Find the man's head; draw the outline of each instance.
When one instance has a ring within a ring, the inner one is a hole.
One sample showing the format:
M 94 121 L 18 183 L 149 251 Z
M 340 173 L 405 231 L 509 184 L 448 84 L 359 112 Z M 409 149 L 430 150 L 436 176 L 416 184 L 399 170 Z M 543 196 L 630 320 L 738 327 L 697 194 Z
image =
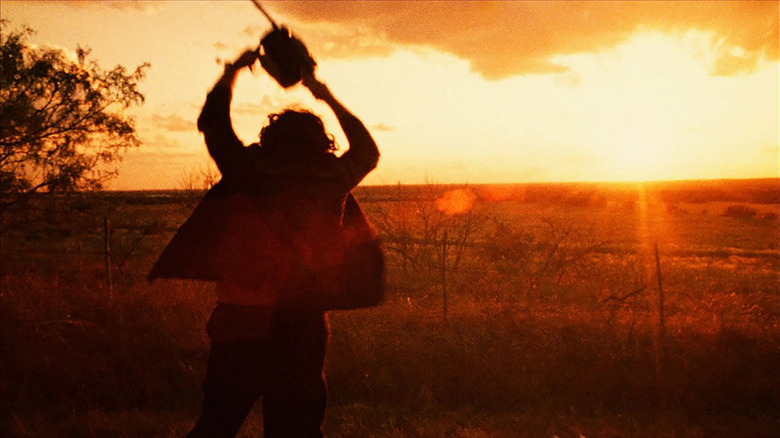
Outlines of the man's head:
M 336 151 L 335 143 L 332 137 L 326 134 L 323 123 L 319 117 L 307 111 L 293 110 L 289 109 L 277 114 L 269 115 L 267 126 L 262 129 L 260 136 L 260 143 L 261 147 L 275 155 L 290 158 L 304 159 Z

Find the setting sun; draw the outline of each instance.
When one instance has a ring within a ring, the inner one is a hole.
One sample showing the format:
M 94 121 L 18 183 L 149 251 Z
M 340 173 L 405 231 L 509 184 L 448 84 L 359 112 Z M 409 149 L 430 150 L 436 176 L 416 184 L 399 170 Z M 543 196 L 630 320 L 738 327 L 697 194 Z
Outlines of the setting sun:
M 590 140 L 591 151 L 603 159 L 603 171 L 598 179 L 625 180 L 680 179 L 703 177 L 712 170 L 713 163 L 732 154 L 725 150 L 748 141 L 758 145 L 770 146 L 777 141 L 777 95 L 776 64 L 767 64 L 765 71 L 741 79 L 709 76 L 708 72 L 716 55 L 711 38 L 699 32 L 691 31 L 683 35 L 667 35 L 655 32 L 637 34 L 616 48 L 597 53 L 556 57 L 556 61 L 570 68 L 576 77 L 576 93 L 583 97 L 575 104 L 593 108 L 592 112 L 582 119 L 583 140 Z M 777 156 L 767 155 L 770 165 L 763 172 L 777 170 Z M 744 131 L 743 120 L 758 129 Z M 740 162 L 737 152 L 732 158 Z M 728 167 L 729 162 L 723 162 L 722 168 Z
M 605 56 L 607 64 L 611 62 L 609 80 L 613 85 L 604 85 L 604 90 L 612 90 L 614 94 L 609 96 L 612 114 L 608 116 L 611 123 L 601 127 L 605 129 L 599 138 L 600 143 L 594 147 L 603 147 L 606 153 L 613 157 L 611 171 L 615 180 L 649 180 L 666 178 L 666 168 L 679 158 L 673 151 L 684 146 L 679 116 L 684 112 L 695 111 L 694 107 L 684 108 L 688 105 L 696 106 L 696 96 L 689 95 L 688 83 L 686 79 L 706 71 L 682 41 L 656 33 L 637 35 Z
M 644 181 L 656 179 L 661 171 L 662 161 L 659 156 L 658 145 L 658 141 L 654 139 L 650 139 L 639 137 L 626 139 L 613 153 L 615 167 L 622 170 L 615 173 L 617 179 L 625 181 Z

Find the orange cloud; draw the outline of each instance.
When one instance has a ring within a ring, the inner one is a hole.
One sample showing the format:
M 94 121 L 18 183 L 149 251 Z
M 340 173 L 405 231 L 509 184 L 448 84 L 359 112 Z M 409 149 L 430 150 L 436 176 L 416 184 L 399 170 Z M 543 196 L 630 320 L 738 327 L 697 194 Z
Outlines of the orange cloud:
M 713 48 L 719 56 L 712 74 L 735 75 L 754 69 L 761 59 L 778 60 L 778 2 L 696 1 L 634 1 L 612 2 L 589 1 L 477 2 L 382 1 L 378 2 L 275 2 L 267 4 L 267 10 L 281 22 L 287 22 L 304 36 L 314 52 L 329 56 L 353 56 L 388 52 L 390 44 L 429 46 L 469 60 L 475 70 L 491 80 L 518 74 L 560 71 L 564 68 L 548 61 L 555 55 L 590 52 L 618 44 L 637 30 L 655 30 L 672 33 L 682 33 L 694 29 L 713 34 Z
M 174 132 L 196 132 L 195 122 L 184 118 L 178 114 L 172 114 L 165 116 L 157 114 L 153 114 L 150 116 L 152 125 L 163 130 Z

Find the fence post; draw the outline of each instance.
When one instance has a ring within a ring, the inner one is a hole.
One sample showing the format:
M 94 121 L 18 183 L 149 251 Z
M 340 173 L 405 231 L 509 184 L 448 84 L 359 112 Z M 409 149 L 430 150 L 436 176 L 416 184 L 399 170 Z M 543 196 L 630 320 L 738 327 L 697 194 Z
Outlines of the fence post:
M 664 303 L 665 299 L 662 281 L 662 275 L 659 255 L 658 244 L 654 243 L 654 251 L 656 266 L 656 270 L 658 299 L 657 303 L 659 315 L 658 316 L 658 321 L 661 337 L 665 336 L 665 312 Z
M 443 234 L 442 246 L 441 267 L 441 272 L 443 313 L 443 319 L 445 323 L 447 320 L 448 305 L 447 284 L 447 242 L 448 238 L 446 230 Z
M 108 292 L 109 301 L 112 301 L 113 297 L 113 291 L 112 278 L 111 267 L 110 244 L 110 232 L 109 221 L 108 217 L 104 216 L 103 218 L 104 224 L 104 255 L 105 275 Z
M 658 245 L 656 241 L 654 244 L 654 251 L 657 285 L 657 306 L 658 318 L 656 322 L 656 327 L 654 331 L 655 357 L 656 379 L 658 394 L 662 407 L 666 408 L 666 392 L 665 379 L 663 367 L 663 357 L 665 330 L 664 299 L 664 295 Z
M 402 260 L 402 272 L 407 275 L 407 260 L 408 250 L 407 245 L 408 237 L 405 232 L 401 237 L 401 243 L 400 241 Z

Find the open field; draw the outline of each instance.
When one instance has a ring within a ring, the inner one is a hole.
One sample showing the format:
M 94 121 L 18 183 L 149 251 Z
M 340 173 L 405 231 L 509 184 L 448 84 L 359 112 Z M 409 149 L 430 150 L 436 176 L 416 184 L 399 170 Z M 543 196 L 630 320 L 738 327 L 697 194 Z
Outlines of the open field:
M 360 187 L 355 193 L 378 230 L 387 250 L 389 289 L 386 304 L 373 309 L 331 313 L 332 336 L 327 367 L 330 395 L 325 431 L 334 437 L 765 437 L 780 435 L 780 180 L 775 179 L 627 184 L 534 184 L 494 186 L 402 186 Z M 195 205 L 200 194 L 184 192 L 97 193 L 38 202 L 24 211 L 7 212 L 2 218 L 0 355 L 1 436 L 164 437 L 183 436 L 199 412 L 201 382 L 208 348 L 204 325 L 214 303 L 210 284 L 180 281 L 145 282 L 145 276 L 158 254 Z M 241 436 L 255 436 L 262 427 L 258 410 L 246 422 Z

